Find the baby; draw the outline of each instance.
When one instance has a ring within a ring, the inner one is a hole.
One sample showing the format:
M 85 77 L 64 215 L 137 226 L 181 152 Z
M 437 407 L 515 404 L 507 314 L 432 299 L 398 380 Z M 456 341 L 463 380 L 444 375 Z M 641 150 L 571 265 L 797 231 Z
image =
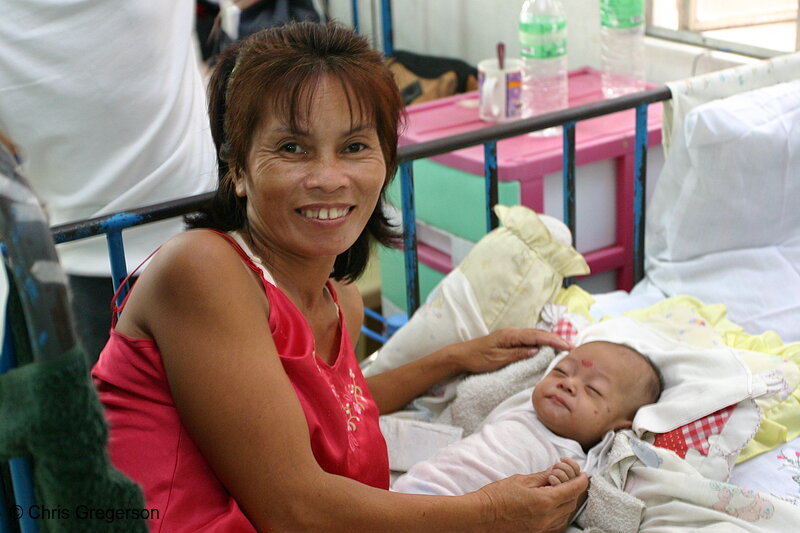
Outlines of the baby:
M 485 424 L 475 433 L 456 443 L 440 450 L 430 459 L 419 463 L 395 482 L 392 489 L 399 492 L 458 495 L 473 491 L 487 484 L 512 475 L 550 470 L 549 483 L 556 485 L 578 475 L 581 468 L 592 470 L 600 450 L 592 450 L 608 433 L 631 426 L 634 415 L 640 407 L 657 401 L 663 387 L 663 379 L 660 372 L 646 356 L 625 345 L 602 341 L 585 343 L 572 350 L 555 365 L 534 388 L 531 403 L 526 409 L 512 410 Z

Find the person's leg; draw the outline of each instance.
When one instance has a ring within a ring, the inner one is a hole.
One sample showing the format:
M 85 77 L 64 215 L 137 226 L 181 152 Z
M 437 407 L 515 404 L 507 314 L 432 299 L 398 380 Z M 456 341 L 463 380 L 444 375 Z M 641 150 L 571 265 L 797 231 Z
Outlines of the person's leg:
M 69 283 L 71 295 L 71 304 L 77 335 L 85 352 L 89 366 L 94 365 L 100 353 L 108 340 L 112 313 L 110 306 L 113 295 L 113 285 L 110 277 L 94 277 L 69 275 Z

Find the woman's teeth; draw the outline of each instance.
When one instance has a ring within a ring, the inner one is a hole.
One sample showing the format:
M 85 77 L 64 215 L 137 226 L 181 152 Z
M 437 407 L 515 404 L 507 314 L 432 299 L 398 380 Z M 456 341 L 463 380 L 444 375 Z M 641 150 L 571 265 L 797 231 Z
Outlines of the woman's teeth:
M 300 210 L 300 213 L 305 217 L 314 219 L 327 220 L 335 219 L 343 217 L 349 212 L 349 208 L 320 208 L 322 209 L 308 210 Z

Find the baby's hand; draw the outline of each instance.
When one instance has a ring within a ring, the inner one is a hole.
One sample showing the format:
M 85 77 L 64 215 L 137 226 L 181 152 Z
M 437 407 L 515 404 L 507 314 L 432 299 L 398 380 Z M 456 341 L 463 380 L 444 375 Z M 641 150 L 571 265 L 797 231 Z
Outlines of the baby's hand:
M 549 470 L 548 481 L 551 486 L 556 486 L 579 476 L 581 472 L 580 467 L 575 461 L 569 458 L 562 458 L 561 461 L 551 466 Z

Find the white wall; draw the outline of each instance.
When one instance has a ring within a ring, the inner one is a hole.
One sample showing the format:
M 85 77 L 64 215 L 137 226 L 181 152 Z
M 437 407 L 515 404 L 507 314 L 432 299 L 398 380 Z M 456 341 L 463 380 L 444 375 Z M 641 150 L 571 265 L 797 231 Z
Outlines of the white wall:
M 508 57 L 518 56 L 520 50 L 517 34 L 517 21 L 523 0 L 393 0 L 394 43 L 395 49 L 436 56 L 460 58 L 475 66 L 480 59 L 493 56 L 498 41 L 505 41 Z M 745 57 L 721 53 L 708 53 L 705 49 L 647 37 L 647 77 L 650 82 L 660 83 L 754 61 Z M 568 22 L 569 65 L 571 69 L 586 66 L 600 68 L 599 35 L 599 0 L 565 0 Z M 380 2 L 376 0 L 359 0 L 360 25 L 362 33 L 371 35 L 375 44 L 380 45 Z M 330 0 L 331 13 L 336 18 L 348 24 L 352 21 L 351 0 Z

